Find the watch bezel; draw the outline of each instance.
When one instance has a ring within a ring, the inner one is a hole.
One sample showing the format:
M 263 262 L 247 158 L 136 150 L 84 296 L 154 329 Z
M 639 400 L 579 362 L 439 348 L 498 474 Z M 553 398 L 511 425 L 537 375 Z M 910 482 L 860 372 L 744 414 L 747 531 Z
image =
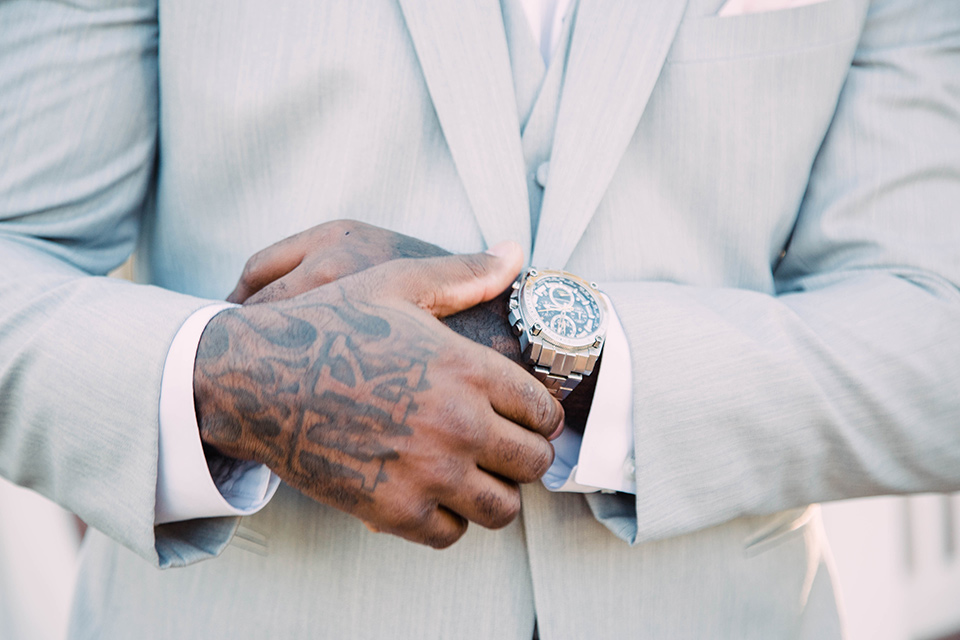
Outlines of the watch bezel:
M 597 346 L 598 339 L 602 343 L 606 333 L 609 314 L 606 302 L 597 285 L 571 273 L 562 270 L 540 269 L 527 269 L 521 277 L 517 298 L 520 315 L 527 331 L 536 336 L 562 348 L 574 350 L 579 350 Z M 527 289 L 536 286 L 537 282 L 546 277 L 561 277 L 572 281 L 580 285 L 595 300 L 601 316 L 598 328 L 587 336 L 574 340 L 560 336 L 547 326 L 540 326 L 538 333 L 533 333 L 533 329 L 539 314 L 528 306 L 531 295 Z

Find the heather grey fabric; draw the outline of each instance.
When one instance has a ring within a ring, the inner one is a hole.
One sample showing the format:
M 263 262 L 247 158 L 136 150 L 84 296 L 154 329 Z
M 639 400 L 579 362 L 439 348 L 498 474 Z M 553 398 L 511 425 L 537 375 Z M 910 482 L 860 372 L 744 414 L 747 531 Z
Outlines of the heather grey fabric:
M 74 638 L 181 637 L 262 638 L 530 638 L 535 616 L 543 638 L 826 638 L 840 633 L 815 501 L 881 493 L 960 489 L 960 256 L 960 13 L 952 0 L 838 0 L 770 13 L 716 19 L 717 0 L 580 1 L 553 100 L 538 94 L 551 83 L 516 46 L 497 0 L 442 2 L 366 0 L 211 1 L 85 0 L 74 2 L 7 1 L 0 4 L 0 474 L 55 499 L 103 532 L 87 540 L 74 619 Z M 230 291 L 247 256 L 276 239 L 341 216 L 365 220 L 459 251 L 474 251 L 509 237 L 520 242 L 540 267 L 563 267 L 603 283 L 626 329 L 632 357 L 638 495 L 634 497 L 558 495 L 526 486 L 521 520 L 497 533 L 474 528 L 452 549 L 439 553 L 367 531 L 360 523 L 284 488 L 265 510 L 241 523 L 227 518 L 153 527 L 159 380 L 168 343 L 191 311 Z M 136 244 L 141 286 L 95 277 L 123 261 Z

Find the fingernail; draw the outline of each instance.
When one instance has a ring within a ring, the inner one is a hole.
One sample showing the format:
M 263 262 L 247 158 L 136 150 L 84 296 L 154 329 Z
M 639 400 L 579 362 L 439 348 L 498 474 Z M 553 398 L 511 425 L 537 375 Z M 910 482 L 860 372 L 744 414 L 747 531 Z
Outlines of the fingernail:
M 555 440 L 557 438 L 561 435 L 565 428 L 565 421 L 561 421 L 557 428 L 548 438 L 549 441 Z
M 503 258 L 514 251 L 513 246 L 517 244 L 516 242 L 508 240 L 507 241 L 503 241 L 487 249 L 485 253 L 499 258 Z

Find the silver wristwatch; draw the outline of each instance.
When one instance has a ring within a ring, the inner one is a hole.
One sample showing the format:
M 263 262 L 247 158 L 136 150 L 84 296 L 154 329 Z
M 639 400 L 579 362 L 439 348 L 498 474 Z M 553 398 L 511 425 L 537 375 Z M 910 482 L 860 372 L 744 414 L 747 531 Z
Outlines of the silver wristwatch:
M 521 273 L 514 283 L 509 302 L 509 321 L 519 339 L 524 360 L 532 366 L 533 372 L 547 387 L 554 396 L 562 400 L 574 389 L 584 376 L 591 374 L 601 353 L 606 334 L 608 312 L 606 303 L 596 284 L 564 271 L 529 269 Z

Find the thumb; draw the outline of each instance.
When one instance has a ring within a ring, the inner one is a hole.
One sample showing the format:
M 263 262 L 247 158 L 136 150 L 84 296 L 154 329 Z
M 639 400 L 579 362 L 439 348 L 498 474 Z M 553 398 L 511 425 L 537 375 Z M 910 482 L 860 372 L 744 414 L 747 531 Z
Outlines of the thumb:
M 401 261 L 405 272 L 398 282 L 401 295 L 437 317 L 442 318 L 470 308 L 494 298 L 507 289 L 517 276 L 523 263 L 523 254 L 519 245 L 512 241 L 504 241 L 481 253 L 448 256 L 433 258 Z

